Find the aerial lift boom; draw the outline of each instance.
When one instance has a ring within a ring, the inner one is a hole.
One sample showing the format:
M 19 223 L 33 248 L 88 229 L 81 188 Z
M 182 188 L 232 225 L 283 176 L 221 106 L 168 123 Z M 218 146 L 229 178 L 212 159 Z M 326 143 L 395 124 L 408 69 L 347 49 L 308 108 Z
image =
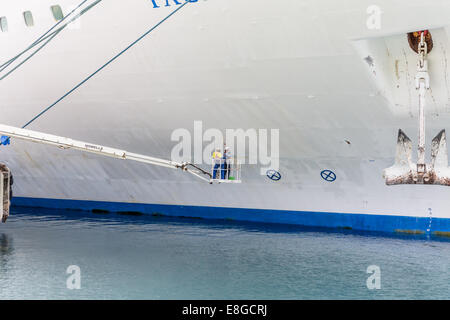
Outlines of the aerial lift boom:
M 134 153 L 123 150 L 95 144 L 75 140 L 68 138 L 39 132 L 0 124 L 0 134 L 6 136 L 33 142 L 56 146 L 62 149 L 74 149 L 124 160 L 130 160 L 175 169 L 180 169 L 193 175 L 205 181 L 212 183 L 212 177 L 210 173 L 193 164 L 186 162 L 182 163 Z

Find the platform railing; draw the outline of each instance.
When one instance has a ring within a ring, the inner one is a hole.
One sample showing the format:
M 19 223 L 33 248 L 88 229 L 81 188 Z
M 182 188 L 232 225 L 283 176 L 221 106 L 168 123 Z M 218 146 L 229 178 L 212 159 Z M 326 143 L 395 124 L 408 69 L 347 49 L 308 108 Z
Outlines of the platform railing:
M 236 159 L 213 159 L 211 167 L 211 171 L 212 181 L 218 182 L 231 183 L 241 183 L 241 167 L 240 162 Z

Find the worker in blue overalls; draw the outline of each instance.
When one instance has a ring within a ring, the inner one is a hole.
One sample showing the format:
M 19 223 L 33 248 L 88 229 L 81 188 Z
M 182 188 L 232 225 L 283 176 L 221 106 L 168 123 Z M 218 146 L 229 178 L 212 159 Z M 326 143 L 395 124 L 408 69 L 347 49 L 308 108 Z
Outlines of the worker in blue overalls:
M 222 159 L 221 175 L 221 179 L 229 179 L 230 167 L 229 159 L 231 158 L 231 154 L 229 146 L 224 148 L 224 153 Z
M 220 148 L 216 148 L 212 156 L 214 165 L 213 170 L 213 179 L 216 179 L 217 175 L 217 171 L 221 166 L 222 159 L 222 155 L 220 151 Z

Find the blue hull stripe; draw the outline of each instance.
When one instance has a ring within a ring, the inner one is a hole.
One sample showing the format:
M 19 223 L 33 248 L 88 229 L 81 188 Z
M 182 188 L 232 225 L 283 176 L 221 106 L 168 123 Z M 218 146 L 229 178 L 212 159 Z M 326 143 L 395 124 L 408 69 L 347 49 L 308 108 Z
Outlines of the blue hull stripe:
M 199 206 L 129 203 L 58 199 L 14 197 L 12 202 L 13 206 L 23 206 L 27 207 L 61 209 L 84 210 L 88 211 L 97 210 L 113 212 L 137 212 L 145 214 L 158 214 L 170 216 L 212 219 L 228 219 L 240 221 L 249 221 L 271 223 L 291 224 L 314 227 L 343 228 L 356 230 L 390 232 L 404 232 L 409 233 L 414 231 L 423 233 L 450 232 L 450 219 L 444 218 L 432 218 L 431 223 L 431 230 L 427 231 L 430 224 L 430 217 L 415 217 L 368 214 L 354 214 L 323 212 L 276 210 L 233 208 Z

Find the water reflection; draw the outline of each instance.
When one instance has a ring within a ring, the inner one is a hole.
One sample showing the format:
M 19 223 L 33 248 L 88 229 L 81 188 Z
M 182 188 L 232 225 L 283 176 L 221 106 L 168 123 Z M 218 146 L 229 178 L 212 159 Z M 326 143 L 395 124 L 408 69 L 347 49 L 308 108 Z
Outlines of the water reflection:
M 13 241 L 11 236 L 5 233 L 1 233 L 0 236 L 0 272 L 2 272 L 6 269 L 9 258 L 9 257 L 13 252 L 14 250 L 13 245 Z
M 95 214 L 91 212 L 29 209 L 16 208 L 8 222 L 0 232 L 0 299 L 215 299 L 364 299 L 407 298 L 448 299 L 450 290 L 450 242 L 446 241 L 431 241 L 419 237 L 365 234 L 349 230 L 331 230 L 307 228 L 297 226 L 261 224 L 245 222 L 162 217 L 158 215 L 139 216 L 110 213 Z M 371 291 L 366 287 L 367 268 L 371 265 L 378 265 L 382 271 L 382 290 Z M 79 265 L 82 275 L 82 290 L 66 290 L 68 265 Z
M 388 232 L 355 230 L 339 228 L 316 227 L 288 224 L 279 224 L 259 222 L 230 220 L 166 216 L 162 215 L 148 214 L 136 215 L 117 212 L 105 212 L 97 213 L 89 211 L 33 208 L 12 207 L 12 215 L 16 218 L 22 218 L 29 222 L 34 221 L 33 225 L 41 222 L 57 224 L 58 223 L 70 225 L 77 223 L 83 224 L 83 228 L 87 228 L 101 224 L 103 229 L 122 227 L 134 232 L 142 231 L 147 232 L 146 226 L 160 226 L 164 228 L 168 226 L 192 228 L 200 231 L 203 229 L 214 231 L 232 230 L 238 232 L 244 232 L 268 234 L 296 234 L 300 233 L 309 234 L 326 234 L 345 237 L 357 237 L 362 236 L 368 238 L 376 238 L 381 237 L 385 239 L 415 240 L 428 243 L 432 246 L 432 242 L 450 242 L 450 238 L 426 234 L 404 234 Z

